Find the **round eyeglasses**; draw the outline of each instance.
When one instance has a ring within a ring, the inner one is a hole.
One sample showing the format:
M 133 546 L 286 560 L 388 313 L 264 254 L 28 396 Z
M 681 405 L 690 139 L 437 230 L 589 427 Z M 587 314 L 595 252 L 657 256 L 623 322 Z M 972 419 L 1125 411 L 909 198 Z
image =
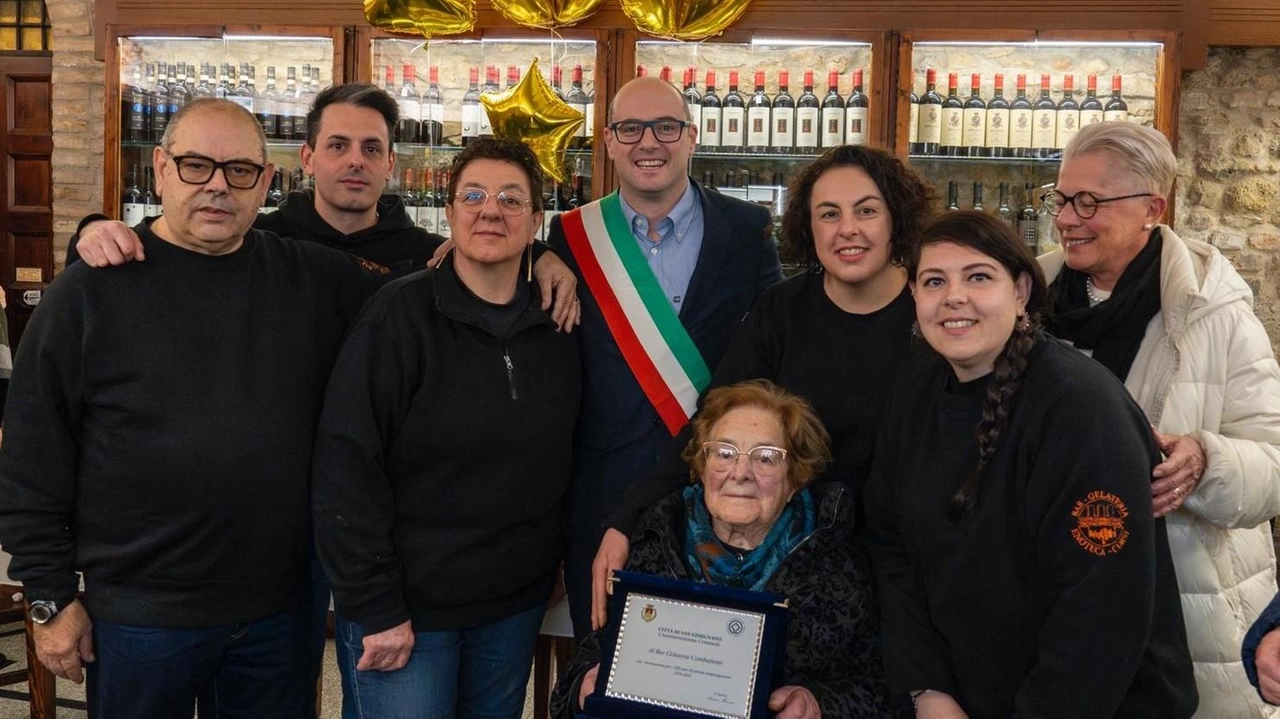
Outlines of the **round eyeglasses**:
M 238 160 L 221 162 L 197 154 L 186 154 L 182 155 L 170 155 L 177 168 L 179 179 L 186 184 L 200 185 L 209 182 L 217 170 L 221 169 L 227 186 L 238 189 L 250 189 L 256 186 L 262 174 L 266 170 L 265 166 L 250 162 Z
M 721 472 L 733 470 L 740 456 L 748 456 L 754 473 L 763 477 L 775 476 L 781 472 L 787 456 L 787 450 L 774 446 L 762 445 L 743 451 L 734 445 L 726 442 L 710 441 L 702 445 L 708 468 Z
M 1085 191 L 1078 192 L 1069 196 L 1057 190 L 1052 190 L 1042 196 L 1042 201 L 1050 214 L 1055 217 L 1059 216 L 1067 204 L 1071 204 L 1077 216 L 1082 219 L 1089 219 L 1095 216 L 1100 206 L 1104 204 L 1127 199 L 1152 196 L 1153 193 L 1138 193 L 1120 196 L 1108 197 L 1099 197 L 1093 193 Z
M 623 144 L 637 144 L 641 140 L 646 129 L 651 129 L 655 138 L 661 143 L 672 143 L 678 141 L 681 137 L 685 127 L 692 123 L 673 119 L 644 120 L 625 120 L 612 123 L 607 126 L 613 134 L 617 141 Z
M 507 216 L 516 216 L 522 214 L 532 206 L 531 200 L 518 194 L 505 191 L 492 194 L 482 188 L 465 188 L 457 191 L 454 199 L 466 209 L 478 212 L 484 207 L 490 197 L 494 198 L 501 213 Z

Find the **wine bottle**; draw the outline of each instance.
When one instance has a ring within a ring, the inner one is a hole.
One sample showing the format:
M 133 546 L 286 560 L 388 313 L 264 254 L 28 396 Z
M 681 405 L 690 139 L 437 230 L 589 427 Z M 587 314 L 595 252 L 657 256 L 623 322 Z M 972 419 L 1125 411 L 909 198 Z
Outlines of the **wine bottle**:
M 706 75 L 706 91 L 701 100 L 701 124 L 699 136 L 699 143 L 703 148 L 713 151 L 718 150 L 720 145 L 720 136 L 722 104 L 715 88 L 716 78 L 715 71 L 709 70 Z
M 960 210 L 958 198 L 958 181 L 954 180 L 950 180 L 948 186 L 948 200 L 946 210 L 951 211 Z
M 469 72 L 469 86 L 461 101 L 462 122 L 461 127 L 461 142 L 464 147 L 479 136 L 481 105 L 480 107 L 479 76 L 479 71 L 477 67 L 470 67 Z M 447 202 L 452 198 L 445 198 Z
M 645 65 L 641 64 L 637 64 L 636 68 L 635 77 L 638 78 L 645 77 L 648 75 L 648 71 Z
M 828 79 L 828 92 L 824 98 L 820 110 L 821 124 L 820 147 L 829 148 L 844 144 L 845 102 L 838 92 L 839 72 L 831 68 Z
M 765 71 L 757 69 L 755 73 L 755 82 L 753 96 L 748 100 L 747 121 L 747 134 L 746 143 L 748 152 L 757 153 L 767 153 L 770 149 L 770 126 L 771 100 L 765 93 Z
M 1097 96 L 1097 78 L 1094 73 L 1087 76 L 1087 84 L 1086 97 L 1080 106 L 1080 127 L 1098 123 L 1104 121 L 1104 108 Z
M 190 98 L 185 84 L 186 78 L 185 63 L 173 63 L 169 65 L 168 86 L 168 118 L 172 118 L 186 103 Z
M 999 204 L 996 211 L 997 217 L 1002 221 L 1007 223 L 1016 229 L 1017 224 L 1011 207 L 1008 202 L 1008 197 L 1009 183 L 1006 181 L 1002 181 L 999 186 Z
M 926 93 L 920 98 L 918 139 L 921 145 L 921 154 L 928 155 L 936 155 L 940 152 L 942 133 L 942 98 L 936 91 L 936 69 L 928 68 L 926 76 Z
M 743 151 L 745 139 L 745 103 L 738 89 L 739 74 L 737 70 L 731 70 L 729 77 L 729 89 L 722 101 L 722 123 L 721 144 L 723 151 L 738 152 Z
M 795 102 L 789 91 L 789 71 L 782 69 L 779 73 L 779 92 L 774 98 L 771 110 L 772 123 L 772 144 L 774 151 L 780 154 L 788 154 L 794 152 L 795 146 Z
M 443 143 L 444 115 L 444 101 L 439 85 L 439 65 L 432 65 L 429 69 L 429 85 L 421 100 L 422 121 L 421 126 L 421 142 L 433 146 L 438 146 Z
M 1072 74 L 1066 74 L 1063 79 L 1063 96 L 1057 107 L 1057 116 L 1055 145 L 1056 149 L 1055 156 L 1060 155 L 1062 151 L 1080 129 L 1080 105 L 1074 98 L 1074 78 Z
M 813 70 L 807 69 L 804 74 L 804 90 L 797 100 L 796 121 L 796 152 L 803 154 L 813 154 L 817 149 L 819 142 L 820 120 L 820 103 L 813 91 Z
M 661 69 L 659 74 L 659 78 L 664 82 L 671 83 L 672 71 L 670 65 L 664 65 Z
M 450 169 L 444 168 L 436 172 L 436 194 L 438 211 L 436 225 L 438 234 L 445 239 L 451 239 L 451 226 L 445 208 L 451 198 L 447 196 L 447 191 L 450 181 Z
M 519 67 L 514 65 L 508 65 L 506 73 L 506 85 L 504 89 L 510 89 L 514 88 L 519 84 L 521 77 L 521 71 Z
M 1123 98 L 1121 90 L 1122 84 L 1121 75 L 1117 74 L 1112 77 L 1112 93 L 1104 108 L 1104 121 L 1127 121 L 1128 117 L 1128 111 L 1127 104 Z
M 1039 246 L 1037 235 L 1037 215 L 1033 197 L 1034 187 L 1032 183 L 1025 183 L 1025 202 L 1019 214 L 1017 227 L 1024 243 L 1034 255 L 1038 254 Z
M 1016 81 L 1016 95 L 1010 110 L 1010 145 L 1011 155 L 1018 158 L 1031 157 L 1033 116 L 1032 106 L 1026 94 L 1026 76 L 1018 73 Z
M 846 101 L 845 112 L 845 143 L 851 145 L 865 145 L 867 141 L 867 127 L 869 108 L 869 101 L 863 90 L 863 69 L 855 69 L 853 75 L 853 81 L 851 93 Z M 912 109 L 918 113 L 918 97 Z
M 126 84 L 121 89 L 122 107 L 122 131 L 126 140 L 138 142 L 148 141 L 149 136 L 149 129 L 147 125 L 147 114 L 146 110 L 150 102 L 143 87 L 142 68 L 140 64 L 134 64 L 131 73 L 132 81 Z
M 1034 157 L 1047 158 L 1054 156 L 1056 149 L 1057 106 L 1050 97 L 1050 77 L 1047 73 L 1041 75 L 1040 94 L 1033 106 L 1032 152 Z
M 247 109 L 250 113 L 254 113 L 254 108 L 255 94 L 253 84 L 253 76 L 254 68 L 248 63 L 242 63 L 239 76 L 239 83 L 233 88 L 231 99 Z
M 971 209 L 980 212 L 984 211 L 983 198 L 983 186 L 981 181 L 974 181 L 972 188 L 972 200 Z
M 563 101 L 565 96 L 562 87 L 562 68 L 558 63 L 554 63 L 552 69 L 552 76 L 551 85 L 552 89 L 559 99 Z
M 415 225 L 419 224 L 422 205 L 416 187 L 414 167 L 410 166 L 404 169 L 403 180 L 399 193 L 402 199 L 407 216 Z
M 942 105 L 941 114 L 941 146 L 939 154 L 949 156 L 960 156 L 964 153 L 963 130 L 963 113 L 964 103 L 958 98 L 958 73 L 948 73 L 948 94 Z
M 315 93 L 311 80 L 312 71 L 309 64 L 303 64 L 302 73 L 294 99 L 296 110 L 293 121 L 293 130 L 290 138 L 295 141 L 304 141 L 307 136 L 307 118 Z
M 122 210 L 121 219 L 128 227 L 133 227 L 142 222 L 145 215 L 145 209 L 142 192 L 139 185 L 139 169 L 136 165 L 131 168 L 129 183 L 122 192 Z
M 154 193 L 154 170 L 150 167 L 145 167 L 144 172 L 143 198 L 144 212 L 144 217 L 156 217 L 162 214 L 162 204 L 159 197 Z
M 275 66 L 266 66 L 266 85 L 256 105 L 256 115 L 264 133 L 268 139 L 278 139 L 279 105 L 279 95 L 276 85 Z
M 912 73 L 912 85 L 909 98 L 908 147 L 909 154 L 917 155 L 923 152 L 921 143 L 919 139 L 920 98 L 915 91 L 914 85 L 915 81 L 914 73 Z
M 222 98 L 226 98 L 232 96 L 234 91 L 234 65 L 224 62 L 221 66 L 221 71 L 219 80 L 214 90 L 215 97 Z M 309 64 L 304 65 L 304 81 L 309 73 Z
M 402 84 L 398 94 L 399 119 L 396 128 L 395 139 L 396 143 L 421 143 L 421 100 L 416 85 L 416 69 L 414 65 L 406 63 L 403 67 L 403 75 Z
M 980 74 L 974 73 L 971 77 L 971 92 L 964 104 L 962 115 L 963 122 L 961 155 L 972 157 L 978 157 L 989 156 L 986 150 L 986 118 L 987 103 L 980 98 Z
M 572 179 L 573 185 L 573 191 L 567 202 L 569 209 L 576 209 L 590 202 L 587 197 L 585 189 L 584 176 L 580 174 L 575 173 Z
M 591 125 L 591 115 L 588 110 L 592 104 L 583 89 L 583 68 L 581 64 L 574 64 L 571 76 L 571 87 L 566 96 L 566 103 L 582 114 L 586 120 L 578 130 L 570 144 L 572 148 L 581 149 L 587 147 L 589 138 L 593 129 Z
M 434 171 L 429 167 L 423 167 L 420 178 L 420 200 L 421 204 L 418 219 L 418 226 L 427 231 L 433 233 L 437 232 L 439 208 L 434 188 Z
M 493 96 L 500 92 L 499 84 L 499 71 L 496 65 L 491 64 L 486 66 L 486 80 L 484 88 L 481 94 Z M 483 104 L 479 104 L 479 121 L 480 119 L 479 132 L 480 136 L 493 136 L 491 121 Z
M 702 97 L 696 86 L 696 68 L 690 66 L 684 72 L 684 84 L 683 93 L 685 97 L 687 112 L 693 127 L 701 129 L 701 103 Z
M 280 140 L 293 140 L 295 123 L 298 114 L 296 68 L 291 66 L 286 68 L 286 88 L 281 92 L 278 102 L 281 112 L 279 127 Z
M 993 96 L 988 103 L 986 113 L 986 130 L 985 155 L 989 157 L 1010 157 L 1010 108 L 1009 103 L 1003 96 L 1003 87 L 1004 77 L 1002 73 L 995 73 Z
M 262 211 L 268 213 L 277 211 L 283 203 L 285 195 L 282 188 L 283 177 L 283 173 L 277 173 L 273 177 L 269 191 L 267 194 L 264 207 Z
M 562 197 L 561 188 L 560 184 L 553 181 L 550 185 L 550 194 L 544 196 L 543 203 L 543 219 L 542 236 L 545 238 L 549 236 L 551 223 L 552 219 L 566 211 L 565 203 Z
M 156 143 L 160 142 L 167 126 L 170 108 L 167 64 L 159 61 L 154 82 L 151 87 L 151 93 L 149 99 L 151 106 L 150 140 Z
M 584 149 L 589 149 L 594 145 L 595 127 L 596 88 L 593 82 L 590 92 L 587 93 L 586 118 L 585 128 L 586 134 Z

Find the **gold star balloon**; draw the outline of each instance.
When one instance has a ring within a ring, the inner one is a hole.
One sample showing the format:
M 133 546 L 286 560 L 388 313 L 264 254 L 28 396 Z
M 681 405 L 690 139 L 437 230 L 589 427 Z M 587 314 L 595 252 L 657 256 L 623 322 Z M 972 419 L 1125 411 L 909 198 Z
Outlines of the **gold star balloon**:
M 366 19 L 372 26 L 395 32 L 416 32 L 429 39 L 435 36 L 461 33 L 471 31 L 475 24 L 475 11 L 474 0 L 364 0 L 363 7 Z
M 604 0 L 492 0 L 493 4 L 504 16 L 522 26 L 541 28 L 556 28 L 576 23 L 594 13 Z
M 561 183 L 565 181 L 564 163 L 567 146 L 585 119 L 583 114 L 573 109 L 557 96 L 542 76 L 535 58 L 517 86 L 496 94 L 481 94 L 481 100 L 486 110 L 495 137 L 523 141 L 532 149 L 544 173 Z
M 751 0 L 619 0 L 624 12 L 640 30 L 661 37 L 680 40 L 701 40 L 721 33 L 744 13 Z

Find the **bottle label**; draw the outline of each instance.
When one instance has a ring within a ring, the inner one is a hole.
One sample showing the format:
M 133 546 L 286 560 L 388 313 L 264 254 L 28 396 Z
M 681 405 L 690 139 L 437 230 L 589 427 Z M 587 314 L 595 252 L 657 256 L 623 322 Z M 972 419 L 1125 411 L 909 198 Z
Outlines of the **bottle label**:
M 442 209 L 437 218 L 437 233 L 446 239 L 451 239 L 451 227 L 446 213 Z
M 1128 120 L 1128 114 L 1127 110 L 1113 110 L 1104 112 L 1104 120 L 1108 122 L 1116 121 L 1123 122 Z
M 963 143 L 963 128 L 964 120 L 962 108 L 948 108 L 944 107 L 941 111 L 942 126 L 941 131 L 941 145 L 951 147 L 960 147 Z
M 589 102 L 585 107 L 585 123 L 579 132 L 579 136 L 585 138 L 593 137 L 595 124 L 594 120 L 595 106 L 594 102 Z
M 701 118 L 701 105 L 697 103 L 687 103 L 686 105 L 690 118 L 693 127 L 699 128 L 700 132 L 702 127 Z
M 588 104 L 584 103 L 571 103 L 570 107 L 584 116 L 584 122 L 582 126 L 581 125 L 574 136 L 578 138 L 586 138 L 588 135 L 588 126 L 590 123 L 590 116 L 588 113 Z
M 1032 146 L 1036 148 L 1056 148 L 1055 140 L 1056 136 L 1056 110 L 1046 109 L 1044 110 L 1033 110 Z
M 439 103 L 426 104 L 427 111 L 426 116 L 429 121 L 437 123 L 444 123 L 444 105 Z
M 243 107 L 252 114 L 254 111 L 254 99 L 248 96 L 228 95 L 223 98 Z
M 845 108 L 821 108 L 822 130 L 821 141 L 822 147 L 834 147 L 844 143 Z
M 1058 110 L 1057 115 L 1056 140 L 1056 147 L 1061 148 L 1065 147 L 1076 134 L 1079 130 L 1080 114 L 1078 110 Z
M 479 105 L 465 104 L 462 107 L 462 137 L 478 137 L 480 126 L 480 115 L 481 109 Z
M 796 146 L 804 148 L 814 148 L 818 146 L 820 118 L 819 108 L 813 107 L 797 108 L 796 117 Z
M 1010 144 L 1010 111 L 1006 109 L 988 109 L 986 113 L 986 147 L 993 148 L 1007 148 Z
M 122 204 L 122 221 L 130 227 L 133 227 L 142 221 L 145 216 L 145 205 L 139 202 L 127 202 Z
M 919 120 L 920 116 L 919 107 L 919 103 L 911 103 L 910 108 L 910 112 L 908 128 L 909 142 L 913 144 L 918 143 L 919 139 Z
M 745 113 L 743 108 L 731 107 L 722 109 L 722 122 L 721 145 L 728 147 L 739 147 L 743 145 L 745 130 Z
M 868 108 L 854 107 L 856 108 L 846 108 L 845 112 L 846 118 L 846 123 L 845 143 L 852 145 L 864 145 L 867 141 L 866 129 L 867 129 Z M 918 105 L 912 105 L 913 113 L 918 111 Z M 914 132 L 912 132 L 912 142 L 914 142 Z
M 1027 109 L 1010 110 L 1010 139 L 1009 146 L 1015 148 L 1030 148 L 1032 144 L 1032 138 L 1033 112 Z
M 476 106 L 478 111 L 477 115 L 479 123 L 478 131 L 480 136 L 492 136 L 493 134 L 490 118 L 487 113 L 487 109 L 481 104 Z
M 747 146 L 762 147 L 769 145 L 770 127 L 770 107 L 753 107 L 748 110 Z
M 418 100 L 412 99 L 402 98 L 399 103 L 399 115 L 402 120 L 406 119 L 416 121 L 421 121 L 421 106 Z
M 794 129 L 795 111 L 794 107 L 778 107 L 772 109 L 773 127 L 773 147 L 781 149 L 788 149 L 795 146 L 795 134 Z
M 145 209 L 144 212 L 145 217 L 157 217 L 161 215 L 163 208 L 161 204 L 157 202 L 152 202 L 144 204 Z
M 941 106 L 934 104 L 925 104 L 921 103 L 919 114 L 919 142 L 936 145 L 941 142 L 942 130 Z
M 259 208 L 259 214 L 270 214 L 278 211 L 279 208 L 276 206 L 263 206 Z
M 1096 124 L 1104 121 L 1104 114 L 1102 110 L 1080 110 L 1080 124 L 1082 127 L 1087 125 Z
M 986 108 L 971 108 L 963 110 L 963 131 L 962 136 L 964 145 L 970 147 L 984 147 L 986 143 Z
M 701 124 L 699 142 L 702 146 L 709 148 L 717 148 L 720 144 L 720 130 L 721 108 L 703 106 L 701 116 Z

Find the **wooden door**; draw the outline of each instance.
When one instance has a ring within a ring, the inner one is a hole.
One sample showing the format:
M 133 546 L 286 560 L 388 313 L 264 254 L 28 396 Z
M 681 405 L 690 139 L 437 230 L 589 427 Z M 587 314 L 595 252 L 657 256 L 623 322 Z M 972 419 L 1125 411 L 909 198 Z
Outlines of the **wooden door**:
M 10 342 L 15 348 L 41 290 L 53 279 L 51 149 L 51 58 L 46 55 L 0 55 L 0 150 L 4 154 L 0 166 L 0 229 L 4 230 L 0 244 L 0 281 L 7 293 Z

